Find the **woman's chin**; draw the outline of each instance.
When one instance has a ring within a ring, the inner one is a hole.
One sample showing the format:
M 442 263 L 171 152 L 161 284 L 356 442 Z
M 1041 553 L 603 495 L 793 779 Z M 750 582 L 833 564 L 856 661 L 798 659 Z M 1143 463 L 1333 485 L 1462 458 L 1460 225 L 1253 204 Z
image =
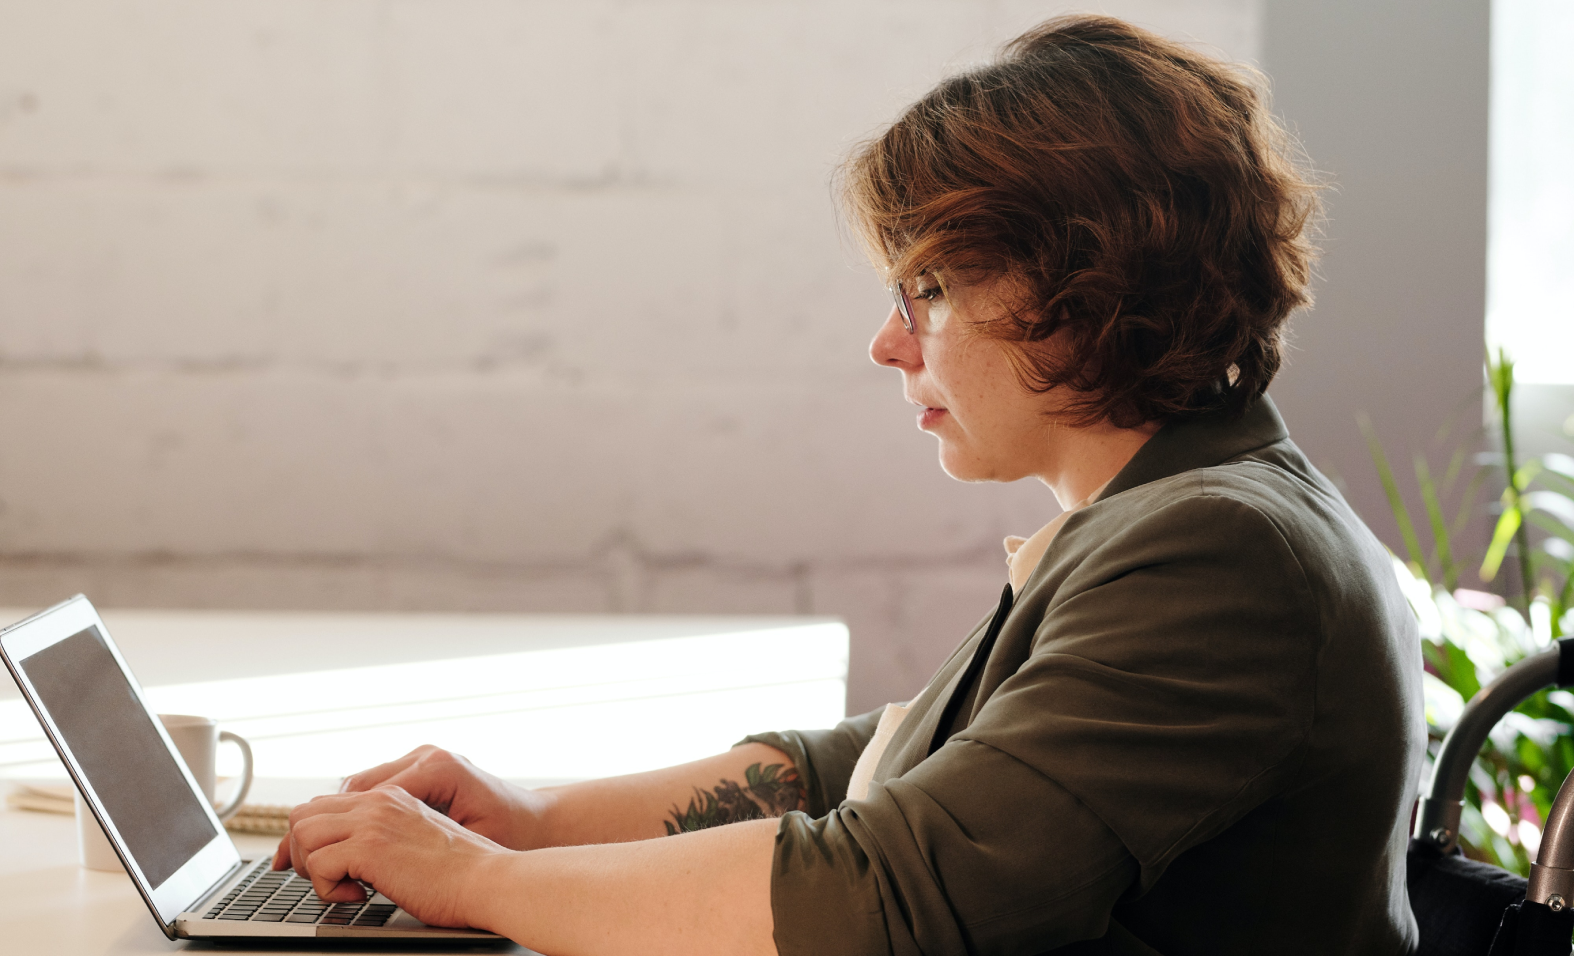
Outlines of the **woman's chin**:
M 987 462 L 948 447 L 947 443 L 942 440 L 939 455 L 939 462 L 942 469 L 947 475 L 955 480 L 966 482 L 982 482 L 998 480 L 994 469 L 990 467 Z

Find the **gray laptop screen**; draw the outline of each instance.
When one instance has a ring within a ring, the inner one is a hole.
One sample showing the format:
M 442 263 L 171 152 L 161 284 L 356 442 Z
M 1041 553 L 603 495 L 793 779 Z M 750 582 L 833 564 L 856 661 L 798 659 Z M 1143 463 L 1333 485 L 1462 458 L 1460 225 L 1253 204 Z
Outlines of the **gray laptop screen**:
M 191 788 L 96 628 L 90 627 L 19 662 L 63 739 L 151 886 L 158 887 L 218 834 Z

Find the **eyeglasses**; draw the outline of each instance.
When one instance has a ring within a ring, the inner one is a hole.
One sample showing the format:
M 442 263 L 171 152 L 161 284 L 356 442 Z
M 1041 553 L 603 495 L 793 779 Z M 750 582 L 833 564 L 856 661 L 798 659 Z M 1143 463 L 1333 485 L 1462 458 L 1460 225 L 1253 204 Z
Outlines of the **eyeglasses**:
M 892 282 L 889 288 L 906 331 L 911 334 L 915 332 L 916 326 L 911 301 L 903 289 L 900 279 Z

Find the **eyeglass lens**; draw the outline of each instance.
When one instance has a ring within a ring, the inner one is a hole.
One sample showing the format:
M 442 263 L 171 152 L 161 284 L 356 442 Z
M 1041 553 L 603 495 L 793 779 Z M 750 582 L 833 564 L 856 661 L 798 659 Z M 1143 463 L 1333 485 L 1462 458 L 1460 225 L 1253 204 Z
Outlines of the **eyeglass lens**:
M 913 316 L 911 303 L 900 282 L 901 281 L 891 283 L 890 289 L 905 329 L 910 333 L 915 332 L 915 324 Z

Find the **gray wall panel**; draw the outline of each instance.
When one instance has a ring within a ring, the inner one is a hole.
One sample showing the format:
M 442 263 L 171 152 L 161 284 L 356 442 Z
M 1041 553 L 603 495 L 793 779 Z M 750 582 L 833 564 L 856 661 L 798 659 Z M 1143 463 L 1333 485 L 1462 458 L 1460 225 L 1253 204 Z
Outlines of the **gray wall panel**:
M 1295 318 L 1292 359 L 1271 390 L 1298 441 L 1318 465 L 1340 480 L 1350 499 L 1391 547 L 1401 544 L 1354 418 L 1367 411 L 1406 478 L 1410 450 L 1426 448 L 1450 412 L 1461 410 L 1466 428 L 1477 425 L 1472 392 L 1480 387 L 1485 293 L 1489 40 L 1489 0 L 1440 0 L 1425 3 L 1390 0 L 1265 0 L 1262 65 L 1272 78 L 1277 110 L 1297 133 L 1317 168 L 1327 173 L 1333 186 L 1325 196 L 1329 212 L 1315 309 Z

